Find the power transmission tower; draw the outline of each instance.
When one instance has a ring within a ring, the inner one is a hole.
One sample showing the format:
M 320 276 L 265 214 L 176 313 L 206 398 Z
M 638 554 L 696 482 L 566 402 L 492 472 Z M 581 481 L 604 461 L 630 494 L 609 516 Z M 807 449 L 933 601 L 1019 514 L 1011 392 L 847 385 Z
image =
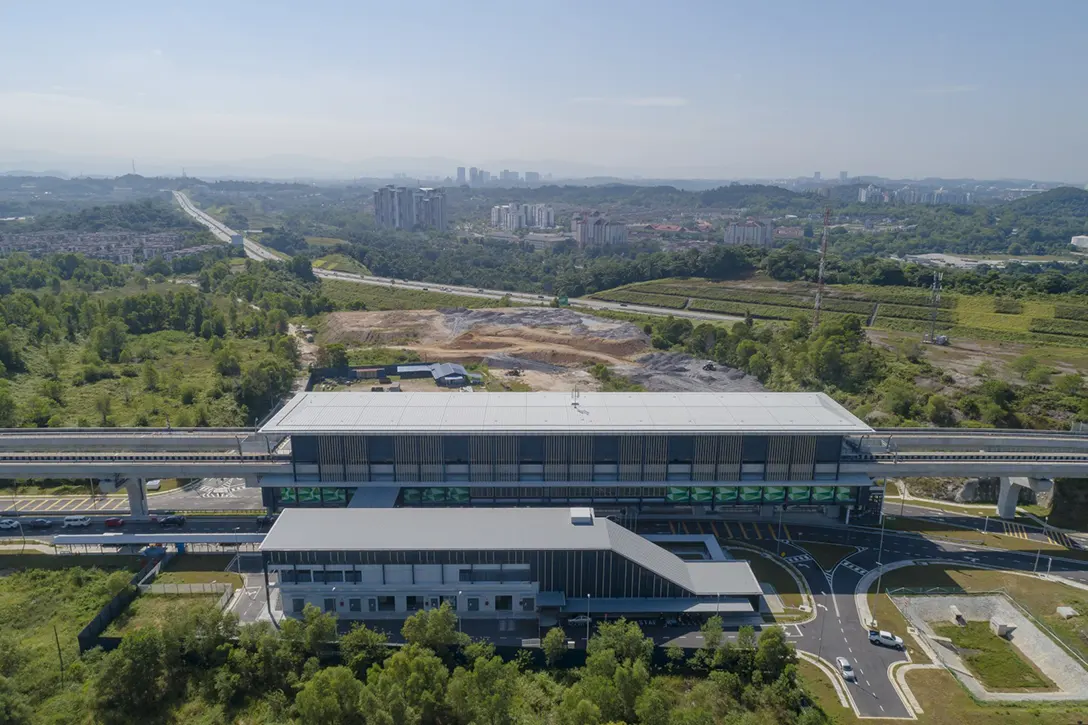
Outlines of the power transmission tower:
M 828 206 L 825 211 L 820 254 L 818 278 L 818 283 L 814 306 L 813 327 L 814 329 L 819 325 L 824 286 L 825 282 L 825 269 L 829 227 L 831 210 Z
M 931 289 L 930 306 L 930 321 L 929 330 L 923 341 L 928 343 L 937 344 L 936 327 L 941 298 L 941 288 L 943 272 L 934 272 Z

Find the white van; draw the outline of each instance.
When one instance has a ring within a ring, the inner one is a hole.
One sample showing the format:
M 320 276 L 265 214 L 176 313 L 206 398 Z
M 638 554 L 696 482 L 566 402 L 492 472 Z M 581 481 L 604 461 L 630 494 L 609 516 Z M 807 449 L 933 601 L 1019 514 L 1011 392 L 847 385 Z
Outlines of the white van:
M 63 519 L 62 528 L 79 527 L 85 527 L 91 525 L 91 519 L 87 516 L 67 516 Z

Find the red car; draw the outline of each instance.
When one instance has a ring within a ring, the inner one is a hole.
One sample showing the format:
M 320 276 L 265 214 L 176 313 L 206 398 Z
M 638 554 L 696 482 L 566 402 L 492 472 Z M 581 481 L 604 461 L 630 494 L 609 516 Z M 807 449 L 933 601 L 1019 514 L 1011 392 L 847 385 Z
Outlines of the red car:
M 113 517 L 105 519 L 104 523 L 107 528 L 116 528 L 124 526 L 124 519 L 119 517 Z

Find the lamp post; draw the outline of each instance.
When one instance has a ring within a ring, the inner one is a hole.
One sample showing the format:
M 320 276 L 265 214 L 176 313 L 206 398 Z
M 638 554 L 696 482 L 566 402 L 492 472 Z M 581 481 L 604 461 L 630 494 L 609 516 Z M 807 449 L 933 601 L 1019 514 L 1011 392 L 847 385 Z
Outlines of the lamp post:
M 459 607 L 460 601 L 463 591 L 459 590 L 457 593 L 457 599 L 455 603 L 455 610 Z M 459 634 L 462 634 L 462 619 L 459 614 L 457 618 L 458 622 L 458 630 Z
M 592 594 L 587 594 L 587 615 L 586 630 L 587 650 L 588 648 L 588 643 L 590 636 L 591 614 L 590 615 L 591 606 L 591 602 Z
M 880 516 L 881 522 L 881 529 L 878 550 L 878 556 L 877 565 L 881 567 L 878 574 L 877 589 L 876 593 L 879 597 L 883 570 L 882 572 L 882 551 L 886 519 L 883 510 L 883 498 L 881 504 Z

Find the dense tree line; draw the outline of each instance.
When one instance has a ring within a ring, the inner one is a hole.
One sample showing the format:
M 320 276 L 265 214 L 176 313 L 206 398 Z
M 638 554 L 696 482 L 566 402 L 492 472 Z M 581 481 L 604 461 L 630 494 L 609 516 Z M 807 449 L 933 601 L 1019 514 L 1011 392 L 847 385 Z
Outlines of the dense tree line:
M 655 665 L 653 644 L 632 621 L 601 622 L 589 643 L 584 666 L 564 667 L 566 636 L 560 629 L 551 629 L 537 658 L 523 650 L 513 661 L 504 661 L 487 642 L 474 642 L 458 632 L 456 615 L 447 606 L 417 613 L 402 624 L 403 647 L 388 648 L 385 634 L 360 625 L 338 638 L 335 617 L 308 606 L 301 619 L 284 618 L 278 629 L 267 623 L 240 626 L 235 616 L 209 607 L 187 609 L 186 616 L 128 634 L 113 652 L 92 651 L 67 668 L 67 684 L 57 693 L 26 688 L 29 673 L 21 672 L 18 642 L 0 663 L 0 711 L 9 725 L 53 722 L 117 724 L 175 722 L 175 712 L 203 722 L 300 723 L 308 725 L 592 725 L 609 722 L 654 725 L 818 725 L 829 720 L 806 696 L 797 676 L 795 651 L 779 627 L 766 628 L 757 641 L 750 627 L 743 629 L 736 643 L 722 643 L 720 618 L 714 618 L 703 627 L 705 646 L 688 656 L 677 648 Z M 37 718 L 31 706 L 46 704 Z
M 24 222 L 6 224 L 0 227 L 0 232 L 9 233 L 44 231 L 98 232 L 105 231 L 119 231 L 154 232 L 175 231 L 196 233 L 204 231 L 204 227 L 182 212 L 173 203 L 156 199 L 144 199 L 136 202 L 95 206 L 74 212 L 40 216 Z

